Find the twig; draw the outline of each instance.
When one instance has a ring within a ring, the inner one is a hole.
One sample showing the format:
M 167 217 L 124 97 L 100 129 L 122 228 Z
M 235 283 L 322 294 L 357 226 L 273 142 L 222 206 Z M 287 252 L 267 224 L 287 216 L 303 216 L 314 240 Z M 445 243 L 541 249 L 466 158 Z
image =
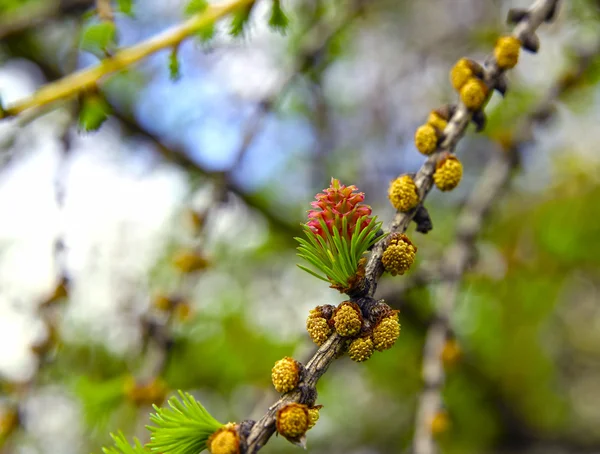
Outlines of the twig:
M 306 371 L 298 389 L 284 395 L 280 400 L 270 407 L 265 415 L 253 425 L 246 439 L 246 453 L 251 454 L 256 452 L 264 446 L 275 430 L 276 415 L 278 410 L 289 403 L 296 402 L 312 405 L 316 399 L 316 383 L 336 357 L 341 353 L 344 347 L 342 338 L 334 333 L 317 351 L 306 365 Z M 432 178 L 437 160 L 440 153 L 447 150 L 452 151 L 464 133 L 472 117 L 472 113 L 461 102 L 444 131 L 445 139 L 438 152 L 429 157 L 416 175 L 415 180 L 421 201 L 425 199 L 433 184 Z M 383 272 L 381 257 L 389 241 L 389 237 L 378 242 L 375 246 L 367 263 L 365 277 L 362 285 L 352 296 L 353 300 L 359 302 L 362 298 L 369 299 L 373 297 L 377 286 L 377 282 Z M 529 15 L 515 27 L 514 34 L 520 39 L 531 36 L 543 21 L 547 19 L 556 6 L 558 0 L 537 0 L 529 10 Z M 495 59 L 489 58 L 484 69 L 485 82 L 488 86 L 495 87 L 505 72 L 497 66 Z M 388 228 L 391 233 L 405 232 L 415 213 L 414 210 L 409 213 L 398 212 Z
M 523 143 L 528 139 L 531 129 L 535 124 L 547 121 L 552 114 L 555 101 L 572 87 L 590 65 L 592 58 L 600 52 L 600 41 L 593 47 L 580 53 L 575 68 L 568 72 L 557 81 L 533 110 L 517 125 L 515 137 L 501 156 L 496 155 L 490 161 L 459 216 L 456 235 L 457 239 L 444 256 L 441 267 L 442 281 L 435 287 L 434 298 L 438 305 L 435 320 L 427 332 L 424 350 L 423 368 L 424 388 L 419 400 L 416 418 L 416 426 L 413 446 L 415 454 L 430 454 L 435 452 L 435 445 L 431 431 L 431 421 L 436 413 L 441 407 L 441 390 L 445 376 L 441 355 L 446 340 L 450 333 L 450 319 L 456 303 L 463 274 L 467 269 L 475 248 L 475 241 L 484 224 L 486 215 L 493 204 L 501 195 L 503 189 L 509 181 L 517 162 L 515 158 Z
M 163 49 L 176 46 L 199 30 L 232 12 L 255 1 L 256 0 L 233 0 L 228 3 L 210 6 L 203 12 L 195 15 L 186 21 L 176 26 L 147 40 L 121 50 L 92 67 L 81 70 L 66 76 L 41 88 L 31 96 L 7 106 L 5 110 L 6 115 L 12 116 L 17 115 L 28 109 L 40 107 L 62 99 L 71 97 L 81 92 L 95 87 L 101 79 L 111 74 L 128 67 L 148 56 Z

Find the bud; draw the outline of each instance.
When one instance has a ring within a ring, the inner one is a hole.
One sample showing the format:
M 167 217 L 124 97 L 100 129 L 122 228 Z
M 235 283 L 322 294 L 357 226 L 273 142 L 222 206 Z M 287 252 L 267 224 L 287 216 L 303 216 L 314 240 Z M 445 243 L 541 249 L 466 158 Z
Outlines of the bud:
M 415 132 L 414 141 L 415 141 L 415 145 L 419 152 L 425 155 L 429 155 L 436 151 L 437 147 L 438 141 L 441 135 L 440 131 L 430 124 L 426 124 L 419 127 Z
M 354 339 L 350 344 L 348 350 L 348 355 L 352 360 L 357 362 L 361 362 L 365 361 L 370 358 L 374 351 L 374 343 L 370 337 L 365 337 Z
M 207 268 L 209 264 L 208 260 L 198 251 L 191 249 L 185 249 L 180 251 L 173 257 L 172 262 L 175 267 L 183 273 L 190 273 L 202 270 Z
M 316 424 L 319 419 L 320 415 L 320 409 L 324 406 L 320 405 L 318 405 L 308 409 L 309 422 L 308 427 L 309 430 L 313 428 Z
M 298 442 L 308 429 L 309 423 L 309 416 L 308 407 L 302 404 L 292 403 L 282 408 L 277 412 L 276 425 L 277 432 L 292 442 Z
M 191 315 L 192 315 L 192 311 L 190 303 L 186 301 L 179 301 L 179 303 L 175 306 L 174 313 L 175 316 L 178 321 L 183 322 L 188 321 Z
M 456 339 L 448 339 L 445 343 L 443 349 L 441 353 L 441 358 L 442 362 L 446 368 L 450 367 L 456 364 L 460 360 L 462 353 L 460 346 Z
M 240 454 L 240 447 L 239 436 L 234 423 L 228 423 L 216 431 L 208 438 L 207 445 L 208 449 L 211 454 Z
M 446 411 L 440 410 L 434 415 L 430 422 L 430 426 L 431 432 L 434 437 L 437 437 L 447 432 L 450 427 L 450 420 L 448 415 Z
M 488 98 L 489 90 L 486 84 L 481 80 L 477 78 L 470 78 L 463 86 L 460 90 L 460 97 L 462 101 L 469 110 L 476 111 L 482 109 Z
M 287 393 L 296 387 L 299 381 L 300 377 L 301 366 L 297 361 L 290 357 L 284 357 L 284 358 L 276 362 L 272 370 L 272 382 L 276 390 L 280 393 Z
M 126 381 L 124 387 L 124 392 L 127 399 L 136 406 L 140 406 L 156 404 L 161 405 L 165 398 L 168 390 L 165 382 L 159 378 L 154 378 L 144 383 L 136 381 L 134 377 L 129 377 Z
M 328 323 L 328 320 L 331 316 L 331 309 L 327 306 L 319 306 L 310 311 L 306 324 L 307 331 L 314 343 L 320 346 L 328 339 L 332 332 L 332 330 Z M 329 314 L 329 318 L 325 316 Z
M 161 292 L 162 293 L 157 293 L 154 297 L 152 301 L 152 305 L 156 308 L 160 310 L 165 312 L 170 311 L 173 307 L 175 302 L 170 296 L 166 294 Z
M 498 39 L 495 45 L 494 54 L 498 67 L 502 69 L 512 69 L 518 62 L 521 44 L 520 40 L 514 36 L 508 35 L 507 36 L 503 36 Z
M 463 171 L 462 165 L 456 156 L 446 152 L 438 161 L 436 165 L 436 170 L 433 176 L 434 184 L 442 191 L 449 191 L 457 187 L 461 180 Z
M 385 316 L 376 326 L 373 331 L 372 336 L 374 344 L 374 348 L 379 351 L 389 349 L 394 345 L 400 334 L 400 324 L 398 318 L 398 311 L 392 311 L 389 315 Z
M 419 197 L 416 185 L 411 176 L 407 175 L 404 175 L 391 182 L 388 191 L 388 196 L 392 205 L 393 205 L 396 210 L 403 212 L 409 211 L 418 205 L 419 201 Z
M 340 304 L 336 310 L 333 317 L 334 325 L 336 331 L 340 336 L 347 337 L 351 337 L 356 335 L 360 332 L 362 325 L 362 316 L 360 308 L 356 304 L 349 301 L 347 301 Z
M 410 267 L 413 264 L 417 250 L 416 247 L 405 234 L 394 234 L 392 237 L 388 246 L 385 250 L 382 256 L 382 263 L 386 271 L 388 271 L 392 276 L 403 275 Z
M 431 111 L 428 117 L 427 123 L 442 132 L 444 131 L 450 119 L 453 109 L 450 105 L 446 105 Z
M 372 211 L 370 206 L 363 204 L 364 198 L 364 193 L 360 192 L 355 192 L 359 189 L 353 185 L 347 186 L 340 184 L 339 180 L 332 178 L 330 187 L 315 196 L 316 200 L 310 204 L 315 209 L 309 211 L 307 224 L 312 231 L 326 239 L 326 235 L 321 226 L 320 221 L 323 220 L 332 236 L 334 229 L 338 231 L 341 237 L 350 239 L 355 230 L 356 225 L 360 218 L 364 216 L 370 216 Z M 371 222 L 372 218 L 367 218 L 362 221 L 361 229 L 365 227 Z M 345 232 L 343 229 L 343 223 L 345 217 L 347 225 Z
M 460 91 L 468 81 L 474 78 L 479 78 L 483 77 L 483 69 L 479 64 L 472 60 L 465 58 L 461 58 L 452 69 L 450 73 L 450 81 L 455 90 Z
M 0 443 L 8 436 L 20 425 L 19 416 L 17 409 L 12 407 L 0 407 Z

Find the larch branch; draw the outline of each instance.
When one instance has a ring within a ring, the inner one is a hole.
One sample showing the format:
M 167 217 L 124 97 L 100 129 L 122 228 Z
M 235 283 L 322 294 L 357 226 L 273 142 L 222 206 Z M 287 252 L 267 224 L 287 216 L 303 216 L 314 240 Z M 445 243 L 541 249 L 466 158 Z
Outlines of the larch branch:
M 66 76 L 61 79 L 46 85 L 30 96 L 5 107 L 4 113 L 9 116 L 17 115 L 31 108 L 38 108 L 65 98 L 69 98 L 87 90 L 95 88 L 104 78 L 128 67 L 158 51 L 178 45 L 184 40 L 193 35 L 204 27 L 244 6 L 251 4 L 256 0 L 234 0 L 227 3 L 209 6 L 204 12 L 196 14 L 184 22 L 172 28 L 149 39 L 117 52 L 111 57 L 105 59 L 90 68 L 86 68 Z

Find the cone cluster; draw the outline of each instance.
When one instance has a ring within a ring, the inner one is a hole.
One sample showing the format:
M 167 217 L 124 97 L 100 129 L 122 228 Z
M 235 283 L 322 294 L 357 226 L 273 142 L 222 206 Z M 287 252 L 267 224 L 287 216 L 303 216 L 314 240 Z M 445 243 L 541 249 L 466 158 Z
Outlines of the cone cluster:
M 277 412 L 276 423 L 276 428 L 278 433 L 290 441 L 296 443 L 304 436 L 309 427 L 310 418 L 308 405 L 292 403 L 283 407 Z
M 329 338 L 333 331 L 329 324 L 329 320 L 331 317 L 331 307 L 323 306 L 318 306 L 310 311 L 306 323 L 306 329 L 314 343 L 320 346 Z
M 410 268 L 414 261 L 417 249 L 405 234 L 394 234 L 392 237 L 388 246 L 385 250 L 382 256 L 382 263 L 386 271 L 387 271 L 393 276 L 402 275 Z
M 297 361 L 290 357 L 284 357 L 284 358 L 276 362 L 272 370 L 272 382 L 276 390 L 280 393 L 286 393 L 297 387 L 300 377 L 301 365 Z
M 456 156 L 446 152 L 441 156 L 436 165 L 436 169 L 433 178 L 435 185 L 442 191 L 450 191 L 457 187 L 462 178 L 463 168 L 461 163 Z
M 232 423 L 228 423 L 219 429 L 209 437 L 207 444 L 208 449 L 211 454 L 240 454 L 240 446 L 239 435 L 236 429 L 236 425 Z
M 388 192 L 388 196 L 392 205 L 393 205 L 396 210 L 403 212 L 408 212 L 417 206 L 419 202 L 419 197 L 417 187 L 413 179 L 410 175 L 404 175 L 391 182 Z
M 360 333 L 363 321 L 360 308 L 354 303 L 347 301 L 340 304 L 336 310 L 333 317 L 333 321 L 336 332 L 343 337 L 353 337 Z
M 394 345 L 400 334 L 400 324 L 398 318 L 398 311 L 392 311 L 383 317 L 374 329 L 372 335 L 374 348 L 379 351 L 383 351 L 389 349 Z

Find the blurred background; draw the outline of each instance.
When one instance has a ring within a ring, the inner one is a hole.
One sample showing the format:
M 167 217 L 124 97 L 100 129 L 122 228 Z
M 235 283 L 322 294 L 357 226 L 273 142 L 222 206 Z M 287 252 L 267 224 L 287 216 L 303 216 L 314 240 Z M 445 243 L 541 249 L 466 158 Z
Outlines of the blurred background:
M 268 5 L 258 2 L 243 37 L 229 37 L 227 20 L 219 24 L 213 40 L 188 39 L 178 50 L 180 78 L 171 80 L 169 49 L 155 54 L 138 65 L 104 80 L 100 90 L 113 112 L 98 132 L 80 133 L 77 123 L 79 103 L 70 101 L 33 120 L 11 119 L 0 121 L 0 436 L 2 453 L 99 453 L 116 430 L 145 440 L 151 402 L 161 402 L 179 388 L 193 393 L 220 422 L 258 419 L 277 397 L 269 378 L 273 363 L 287 354 L 305 362 L 316 349 L 305 332 L 305 317 L 314 305 L 339 304 L 344 297 L 296 267 L 295 240 L 312 198 L 334 178 L 358 186 L 381 220 L 390 221 L 394 212 L 387 199 L 388 182 L 403 172 L 416 172 L 424 160 L 411 143 L 414 131 L 432 109 L 457 98 L 448 81 L 448 70 L 463 55 L 482 61 L 502 32 L 509 7 L 530 7 L 530 1 L 470 0 L 293 0 L 281 2 L 291 22 L 285 35 L 268 28 Z M 407 276 L 381 279 L 378 296 L 401 311 L 402 335 L 393 349 L 359 365 L 345 358 L 335 362 L 319 384 L 320 421 L 307 438 L 312 453 L 386 453 L 410 451 L 417 401 L 422 388 L 421 367 L 424 337 L 434 312 L 429 273 L 453 241 L 456 217 L 487 162 L 510 144 L 518 157 L 509 186 L 497 199 L 476 244 L 472 267 L 465 276 L 452 324 L 457 342 L 445 358 L 444 419 L 434 430 L 443 453 L 600 453 L 600 2 L 594 0 L 563 1 L 556 21 L 541 26 L 539 54 L 523 53 L 518 66 L 509 73 L 509 90 L 504 100 L 496 93 L 488 105 L 488 126 L 482 134 L 470 130 L 457 149 L 466 173 L 458 189 L 447 195 L 434 190 L 426 201 L 435 227 L 428 235 L 407 231 L 419 250 L 417 262 Z M 97 57 L 79 49 L 81 30 L 94 19 L 92 0 L 0 0 L 0 95 L 5 105 L 25 97 L 43 84 L 98 61 Z M 181 22 L 186 0 L 136 0 L 130 16 L 114 10 L 120 46 L 129 46 Z M 299 449 L 274 436 L 263 452 L 284 454 Z M 552 109 L 535 110 L 541 100 L 551 100 Z

